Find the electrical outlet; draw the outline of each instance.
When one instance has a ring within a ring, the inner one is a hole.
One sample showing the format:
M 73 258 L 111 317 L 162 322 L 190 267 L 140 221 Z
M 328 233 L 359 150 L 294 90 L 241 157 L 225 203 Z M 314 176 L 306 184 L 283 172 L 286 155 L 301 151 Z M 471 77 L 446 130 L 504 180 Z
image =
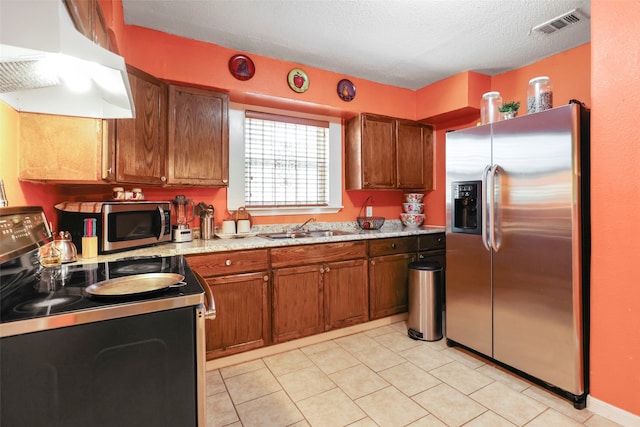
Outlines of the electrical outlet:
M 372 217 L 373 215 L 373 210 L 372 206 L 367 206 L 366 209 L 366 216 L 368 217 Z

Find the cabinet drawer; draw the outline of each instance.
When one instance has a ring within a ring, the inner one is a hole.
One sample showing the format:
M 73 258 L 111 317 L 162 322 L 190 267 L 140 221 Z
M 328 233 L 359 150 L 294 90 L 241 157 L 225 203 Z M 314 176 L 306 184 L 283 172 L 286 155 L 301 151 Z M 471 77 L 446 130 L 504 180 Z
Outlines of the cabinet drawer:
M 434 234 L 419 235 L 419 250 L 423 251 L 426 250 L 445 249 L 445 233 L 432 233 Z
M 271 249 L 271 264 L 273 268 L 291 266 L 295 266 L 303 264 L 308 265 L 316 263 L 321 263 L 346 260 L 351 259 L 366 258 L 366 241 L 359 241 L 357 242 L 333 243 L 310 245 L 291 246 Z
M 268 270 L 268 252 L 265 248 L 264 250 L 239 251 L 218 253 L 212 253 L 200 255 L 191 255 L 187 256 L 187 260 L 190 267 L 204 277 L 220 276 L 239 273 L 263 270 Z
M 398 238 L 393 238 L 373 240 L 369 240 L 369 256 L 391 255 L 395 254 L 413 252 L 417 251 L 418 247 L 418 241 L 416 237 L 402 237 Z

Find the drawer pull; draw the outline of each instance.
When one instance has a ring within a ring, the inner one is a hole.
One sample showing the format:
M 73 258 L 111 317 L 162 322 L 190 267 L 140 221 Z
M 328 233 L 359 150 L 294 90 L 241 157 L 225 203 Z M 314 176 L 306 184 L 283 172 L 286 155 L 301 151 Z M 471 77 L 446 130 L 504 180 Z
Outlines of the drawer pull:
M 264 275 L 263 277 L 263 281 L 268 282 L 269 278 L 269 277 L 268 275 Z
M 392 243 L 391 246 L 392 249 L 396 249 L 396 243 Z
M 229 259 L 228 258 L 225 262 L 226 267 L 227 266 L 230 266 L 232 263 L 233 262 Z

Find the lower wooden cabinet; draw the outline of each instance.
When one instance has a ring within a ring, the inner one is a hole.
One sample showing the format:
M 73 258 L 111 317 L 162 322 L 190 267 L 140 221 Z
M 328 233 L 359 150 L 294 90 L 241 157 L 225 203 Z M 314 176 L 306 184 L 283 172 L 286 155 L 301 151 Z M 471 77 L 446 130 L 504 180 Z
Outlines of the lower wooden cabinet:
M 369 321 L 368 308 L 367 263 L 365 259 L 329 263 L 324 266 L 323 281 L 325 331 L 328 330 L 345 327 Z
M 371 241 L 369 247 L 369 308 L 371 321 L 372 320 L 408 311 L 408 290 L 409 264 L 416 260 L 417 240 L 413 237 L 402 237 L 398 238 L 383 239 Z
M 334 243 L 277 248 L 271 249 L 271 259 L 273 270 L 273 342 L 282 342 L 315 334 L 328 330 L 368 321 L 367 292 L 366 241 L 356 242 Z
M 217 318 L 206 322 L 206 341 L 207 359 L 217 358 L 268 345 L 283 342 L 406 312 L 408 308 L 408 290 L 409 264 L 417 259 L 434 260 L 444 265 L 444 233 L 434 235 L 405 237 L 304 245 L 193 255 L 186 257 L 192 269 L 201 276 L 211 290 L 216 304 Z
M 273 270 L 273 342 L 282 342 L 319 333 L 324 330 L 323 318 L 324 312 L 322 294 L 322 265 L 309 265 L 305 266 L 283 268 Z
M 206 322 L 206 350 L 208 359 L 261 347 L 267 344 L 269 327 L 268 280 L 268 274 L 263 272 L 209 278 L 205 279 L 213 294 L 217 312 L 216 319 Z
M 264 346 L 271 343 L 271 312 L 268 250 L 257 250 L 239 251 L 187 256 L 187 260 L 192 270 L 204 278 L 211 291 L 215 301 L 217 314 L 215 319 L 205 321 L 207 359 L 221 357 Z
M 399 254 L 372 258 L 369 263 L 370 307 L 370 316 L 371 320 L 409 311 L 408 310 L 408 265 L 416 259 L 415 254 Z

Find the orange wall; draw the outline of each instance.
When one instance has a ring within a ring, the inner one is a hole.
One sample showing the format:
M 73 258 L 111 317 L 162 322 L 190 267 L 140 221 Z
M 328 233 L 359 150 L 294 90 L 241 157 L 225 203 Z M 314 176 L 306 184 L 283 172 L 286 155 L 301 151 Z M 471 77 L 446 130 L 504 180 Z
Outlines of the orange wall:
M 640 49 L 640 31 L 634 18 L 640 18 L 640 3 L 636 1 L 592 0 L 591 8 L 592 54 L 592 233 L 591 374 L 591 393 L 593 397 L 640 416 L 640 289 L 637 271 L 637 257 L 640 252 L 640 237 L 637 217 L 640 210 L 640 140 L 637 123 L 638 109 L 631 104 L 640 100 L 640 76 L 638 72 L 638 53 Z

